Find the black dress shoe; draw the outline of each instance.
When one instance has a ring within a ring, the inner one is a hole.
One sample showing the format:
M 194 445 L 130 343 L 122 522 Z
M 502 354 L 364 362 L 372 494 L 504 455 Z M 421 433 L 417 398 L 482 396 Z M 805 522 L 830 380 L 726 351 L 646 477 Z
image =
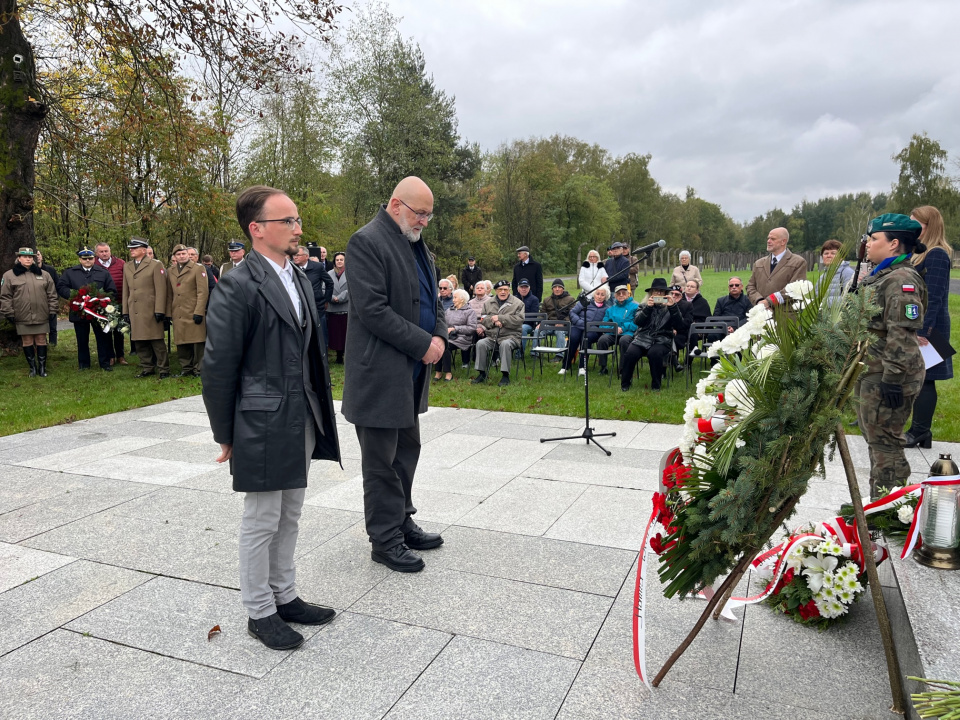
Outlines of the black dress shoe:
M 601 367 L 599 371 L 599 375 L 604 376 L 609 375 L 609 369 L 605 367 Z
M 418 572 L 424 569 L 425 564 L 421 558 L 413 552 L 404 544 L 399 544 L 386 550 L 371 550 L 371 556 L 372 560 L 385 565 L 391 569 L 400 572 Z
M 322 625 L 331 621 L 337 615 L 333 609 L 305 602 L 297 596 L 293 601 L 277 606 L 277 612 L 283 622 L 290 622 L 307 625 Z
M 437 548 L 442 545 L 444 541 L 442 537 L 439 533 L 428 533 L 411 521 L 412 528 L 404 531 L 404 543 L 410 548 L 416 550 L 425 550 Z
M 905 434 L 906 441 L 904 445 L 905 448 L 913 448 L 918 447 L 926 449 L 932 449 L 932 434 L 929 430 L 916 435 L 909 432 Z
M 471 380 L 471 384 L 479 384 L 485 382 L 486 378 L 486 373 L 481 372 L 479 375 Z
M 104 365 L 106 366 L 101 366 L 101 368 L 100 369 L 104 371 L 111 372 L 113 371 L 113 367 L 109 365 Z
M 143 378 L 155 375 L 155 371 L 141 371 L 135 375 L 135 378 Z
M 168 372 L 163 372 L 159 373 L 158 378 L 161 380 L 170 378 L 170 373 Z
M 506 386 L 510 384 L 510 379 L 508 375 L 504 374 L 501 379 L 498 383 L 498 386 L 502 386 L 500 387 Z
M 248 618 L 248 634 L 262 642 L 266 647 L 276 650 L 289 650 L 299 647 L 304 641 L 303 636 L 288 626 L 280 617 L 278 612 L 264 618 L 256 619 Z

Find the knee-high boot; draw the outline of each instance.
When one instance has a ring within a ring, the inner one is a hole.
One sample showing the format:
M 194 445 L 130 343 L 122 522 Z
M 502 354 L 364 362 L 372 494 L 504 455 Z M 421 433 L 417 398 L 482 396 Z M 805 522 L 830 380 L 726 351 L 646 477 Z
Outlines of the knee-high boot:
M 30 368 L 29 376 L 34 378 L 37 374 L 35 355 L 35 350 L 34 346 L 25 346 L 23 348 L 24 356 Z
M 47 377 L 46 365 L 48 349 L 46 345 L 36 347 L 37 357 L 37 375 L 41 377 Z

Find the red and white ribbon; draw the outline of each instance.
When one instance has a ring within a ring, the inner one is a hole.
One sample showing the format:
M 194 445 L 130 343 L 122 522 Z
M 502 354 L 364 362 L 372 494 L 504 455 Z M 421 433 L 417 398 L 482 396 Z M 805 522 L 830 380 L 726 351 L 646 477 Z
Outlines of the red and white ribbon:
M 905 558 L 914 548 L 922 546 L 922 533 L 920 532 L 919 523 L 920 511 L 926 495 L 926 490 L 932 487 L 941 486 L 960 485 L 960 475 L 953 475 L 951 476 L 942 476 L 930 477 L 919 485 L 920 489 L 920 497 L 914 511 L 914 516 L 901 554 L 901 558 Z
M 633 629 L 633 644 L 635 669 L 640 679 L 652 690 L 645 664 L 645 564 L 647 553 L 649 532 L 654 523 L 658 510 L 654 508 L 644 530 L 638 561 L 638 569 L 636 579 L 634 596 Z

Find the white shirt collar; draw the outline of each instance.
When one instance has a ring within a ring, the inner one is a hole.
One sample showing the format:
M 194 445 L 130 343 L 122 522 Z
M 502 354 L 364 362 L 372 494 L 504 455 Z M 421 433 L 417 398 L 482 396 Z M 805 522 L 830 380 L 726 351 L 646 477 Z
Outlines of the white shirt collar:
M 786 248 L 778 255 L 772 255 L 771 257 L 776 259 L 778 264 L 781 261 L 786 252 Z

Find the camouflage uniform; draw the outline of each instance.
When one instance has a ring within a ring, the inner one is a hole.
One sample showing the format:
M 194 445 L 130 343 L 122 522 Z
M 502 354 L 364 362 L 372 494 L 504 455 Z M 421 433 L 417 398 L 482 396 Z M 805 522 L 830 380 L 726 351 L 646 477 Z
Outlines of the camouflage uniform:
M 861 288 L 875 287 L 874 301 L 882 311 L 872 319 L 868 328 L 878 336 L 870 346 L 865 359 L 866 366 L 857 383 L 857 394 L 860 400 L 858 411 L 859 426 L 868 445 L 871 466 L 870 477 L 871 498 L 876 499 L 879 486 L 891 489 L 906 484 L 911 471 L 903 450 L 903 429 L 911 413 L 913 403 L 922 386 L 925 370 L 917 339 L 917 331 L 922 328 L 923 315 L 927 302 L 926 286 L 912 265 L 904 260 L 864 279 Z M 902 385 L 904 402 L 900 408 L 892 409 L 881 403 L 880 382 Z

